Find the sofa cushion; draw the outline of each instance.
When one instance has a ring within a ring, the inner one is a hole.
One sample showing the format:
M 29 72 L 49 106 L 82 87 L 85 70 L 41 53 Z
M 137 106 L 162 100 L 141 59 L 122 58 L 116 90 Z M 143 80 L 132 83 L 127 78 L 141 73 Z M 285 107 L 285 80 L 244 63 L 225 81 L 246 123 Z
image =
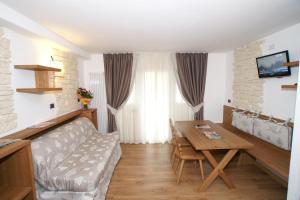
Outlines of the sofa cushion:
M 54 169 L 50 173 L 50 175 L 47 180 L 45 180 L 46 185 L 43 186 L 49 190 L 58 190 L 80 192 L 87 192 L 95 189 L 99 183 L 100 178 L 103 176 L 112 154 L 119 144 L 119 136 L 117 132 L 104 135 L 95 134 L 88 138 L 86 142 L 80 145 L 75 152 L 74 152 Z
M 73 153 L 82 144 L 91 136 L 97 133 L 97 131 L 90 120 L 86 118 L 79 118 L 69 123 L 59 127 L 40 137 L 32 141 L 32 151 L 34 167 L 36 179 L 41 183 L 49 178 L 49 172 L 58 166 L 59 162 L 60 163 Z

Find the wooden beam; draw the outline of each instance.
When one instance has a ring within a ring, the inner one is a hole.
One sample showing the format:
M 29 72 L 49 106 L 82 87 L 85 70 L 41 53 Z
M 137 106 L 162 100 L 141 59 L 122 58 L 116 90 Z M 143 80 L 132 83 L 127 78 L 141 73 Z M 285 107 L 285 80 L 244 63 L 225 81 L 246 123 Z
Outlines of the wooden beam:
M 284 89 L 297 89 L 297 85 L 293 84 L 291 85 L 281 85 L 281 88 Z
M 42 94 L 46 92 L 62 91 L 62 88 L 17 88 L 16 91 L 18 92 L 27 93 L 38 94 Z
M 298 67 L 299 65 L 299 61 L 291 61 L 293 62 L 288 62 L 283 64 L 283 66 L 290 67 Z
M 61 72 L 61 69 L 50 67 L 39 65 L 15 65 L 15 69 L 29 70 L 36 71 L 48 71 Z

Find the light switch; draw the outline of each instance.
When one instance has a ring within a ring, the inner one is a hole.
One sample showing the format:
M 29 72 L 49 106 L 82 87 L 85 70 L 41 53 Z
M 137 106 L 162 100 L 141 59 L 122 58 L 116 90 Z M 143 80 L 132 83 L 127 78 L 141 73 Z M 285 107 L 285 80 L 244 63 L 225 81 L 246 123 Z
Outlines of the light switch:
M 53 103 L 50 104 L 50 109 L 51 109 L 55 108 L 55 104 Z

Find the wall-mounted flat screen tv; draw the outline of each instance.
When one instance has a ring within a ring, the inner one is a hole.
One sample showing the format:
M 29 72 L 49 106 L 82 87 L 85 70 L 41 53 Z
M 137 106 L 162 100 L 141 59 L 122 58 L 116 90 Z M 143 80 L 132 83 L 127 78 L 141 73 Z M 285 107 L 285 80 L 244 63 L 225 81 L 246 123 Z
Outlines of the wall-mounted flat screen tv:
M 290 76 L 291 74 L 290 67 L 283 66 L 283 63 L 289 62 L 289 56 L 288 51 L 284 51 L 264 56 L 256 58 L 258 72 L 259 78 L 271 77 Z

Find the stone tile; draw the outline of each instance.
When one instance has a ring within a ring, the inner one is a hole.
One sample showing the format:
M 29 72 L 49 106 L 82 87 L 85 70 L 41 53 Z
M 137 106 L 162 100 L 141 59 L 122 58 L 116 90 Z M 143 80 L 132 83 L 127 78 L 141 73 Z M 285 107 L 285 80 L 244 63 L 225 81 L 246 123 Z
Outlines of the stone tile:
M 14 103 L 13 98 L 14 92 L 11 87 L 11 76 L 10 61 L 11 57 L 10 46 L 10 42 L 8 39 L 4 38 L 4 32 L 2 28 L 0 28 L 0 132 L 4 133 L 17 127 L 17 116 L 14 112 Z
M 264 41 L 256 41 L 235 50 L 234 55 L 234 68 L 233 70 L 234 74 L 233 87 L 232 85 L 233 93 L 233 103 L 234 105 L 244 109 L 248 109 L 252 110 L 261 111 L 261 107 L 263 102 L 263 80 L 258 78 L 256 62 L 256 58 L 262 54 L 261 45 Z

